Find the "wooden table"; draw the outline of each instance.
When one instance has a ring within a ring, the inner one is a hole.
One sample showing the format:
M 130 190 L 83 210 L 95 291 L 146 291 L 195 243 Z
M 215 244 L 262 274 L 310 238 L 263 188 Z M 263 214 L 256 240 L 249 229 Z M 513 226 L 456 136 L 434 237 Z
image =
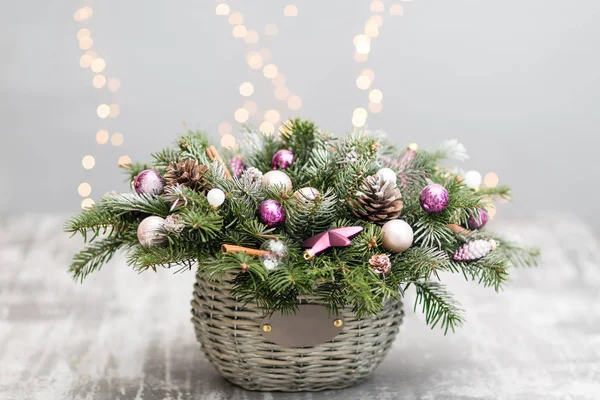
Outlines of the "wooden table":
M 191 272 L 173 275 L 167 270 L 139 275 L 128 268 L 121 256 L 82 284 L 75 284 L 65 272 L 69 260 L 81 243 L 60 232 L 65 217 L 44 215 L 22 215 L 0 219 L 0 399 L 246 399 L 600 399 L 600 247 L 589 228 L 572 216 L 562 215 L 530 221 L 514 221 L 496 225 L 495 229 L 511 234 L 519 233 L 529 242 L 538 243 L 544 251 L 543 267 L 514 271 L 512 284 L 500 295 L 457 276 L 444 277 L 467 311 L 468 323 L 456 333 L 446 337 L 439 331 L 426 328 L 421 314 L 407 310 L 407 317 L 392 351 L 371 380 L 348 390 L 308 394 L 262 393 L 246 392 L 222 380 L 203 357 L 194 336 L 189 311 L 193 277 Z

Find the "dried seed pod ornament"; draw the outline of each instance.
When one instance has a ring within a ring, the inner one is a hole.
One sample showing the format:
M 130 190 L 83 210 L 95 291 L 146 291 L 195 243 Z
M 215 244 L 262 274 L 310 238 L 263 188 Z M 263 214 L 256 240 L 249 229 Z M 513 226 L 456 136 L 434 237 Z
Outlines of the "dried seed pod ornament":
M 469 262 L 476 261 L 488 255 L 491 251 L 495 250 L 497 246 L 497 242 L 491 238 L 490 240 L 477 239 L 468 242 L 462 245 L 454 252 L 453 257 L 455 261 Z

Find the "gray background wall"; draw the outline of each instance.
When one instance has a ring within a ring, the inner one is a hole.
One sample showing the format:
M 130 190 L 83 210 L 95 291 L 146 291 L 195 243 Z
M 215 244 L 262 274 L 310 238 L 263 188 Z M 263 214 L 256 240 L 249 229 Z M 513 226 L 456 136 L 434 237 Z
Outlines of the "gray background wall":
M 118 157 L 125 154 L 137 161 L 171 141 L 181 130 L 184 119 L 215 134 L 219 121 L 233 121 L 233 111 L 244 103 L 237 88 L 245 79 L 254 83 L 260 109 L 279 108 L 284 116 L 311 117 L 324 128 L 340 132 L 348 131 L 353 108 L 366 105 L 366 93 L 357 89 L 354 82 L 362 67 L 372 68 L 376 73 L 375 87 L 384 90 L 383 112 L 369 117 L 368 128 L 386 130 L 399 144 L 415 141 L 425 148 L 445 138 L 458 137 L 470 151 L 472 158 L 463 168 L 497 172 L 502 183 L 512 183 L 515 193 L 514 205 L 501 209 L 504 216 L 527 216 L 538 213 L 573 212 L 599 229 L 600 217 L 596 210 L 600 174 L 597 170 L 600 91 L 600 24 L 600 3 L 594 1 L 522 0 L 518 1 L 424 0 L 403 3 L 405 16 L 391 18 L 386 11 L 380 36 L 373 42 L 369 61 L 365 64 L 354 63 L 352 37 L 361 31 L 370 13 L 368 1 L 294 1 L 300 12 L 296 18 L 283 18 L 283 7 L 288 3 L 269 1 L 229 1 L 232 9 L 243 12 L 246 25 L 262 33 L 266 23 L 277 23 L 280 34 L 263 42 L 273 52 L 273 60 L 287 76 L 290 89 L 303 98 L 303 109 L 293 113 L 272 97 L 272 87 L 258 71 L 249 70 L 244 60 L 248 45 L 233 37 L 226 18 L 215 16 L 215 2 L 186 0 L 174 1 L 108 0 L 93 3 L 94 17 L 85 25 L 91 30 L 95 49 L 107 62 L 106 76 L 117 76 L 122 84 L 116 98 L 122 112 L 116 120 L 99 120 L 95 113 L 96 105 L 110 100 L 107 90 L 93 89 L 91 72 L 81 68 L 73 13 L 82 2 L 65 0 L 59 2 L 2 0 L 0 19 L 0 211 L 5 213 L 77 210 L 81 201 L 76 188 L 81 181 L 91 182 L 93 199 L 110 190 L 128 188 L 116 166 Z M 95 132 L 102 128 L 123 133 L 126 142 L 120 147 L 96 144 Z M 81 167 L 81 157 L 87 153 L 96 156 L 96 167 L 88 172 Z

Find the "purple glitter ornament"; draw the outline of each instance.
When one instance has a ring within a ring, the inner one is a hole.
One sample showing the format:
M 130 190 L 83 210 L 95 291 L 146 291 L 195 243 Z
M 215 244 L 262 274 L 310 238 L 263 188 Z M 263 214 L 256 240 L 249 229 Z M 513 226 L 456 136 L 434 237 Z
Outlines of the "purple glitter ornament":
M 165 183 L 163 179 L 157 171 L 149 169 L 143 171 L 136 176 L 133 183 L 133 187 L 138 194 L 151 194 L 158 195 L 163 193 Z
M 420 203 L 422 207 L 426 212 L 431 213 L 439 213 L 445 210 L 449 203 L 449 195 L 447 189 L 443 186 L 439 184 L 430 184 L 425 187 L 421 192 L 419 197 Z
M 281 169 L 285 169 L 289 168 L 294 161 L 295 156 L 293 152 L 289 150 L 283 149 L 276 152 L 272 158 L 272 167 L 274 170 Z
M 260 221 L 265 224 L 269 227 L 273 227 L 282 224 L 285 220 L 286 215 L 284 207 L 281 204 L 274 200 L 269 199 L 264 201 L 260 204 L 258 209 L 259 217 Z
M 229 164 L 231 168 L 234 177 L 239 177 L 246 168 L 246 164 L 243 161 L 243 160 L 241 156 L 237 156 L 230 159 Z
M 479 218 L 474 217 L 476 216 L 471 216 L 468 221 L 468 228 L 474 230 L 483 228 L 488 221 L 489 217 L 487 211 L 484 209 L 479 209 Z

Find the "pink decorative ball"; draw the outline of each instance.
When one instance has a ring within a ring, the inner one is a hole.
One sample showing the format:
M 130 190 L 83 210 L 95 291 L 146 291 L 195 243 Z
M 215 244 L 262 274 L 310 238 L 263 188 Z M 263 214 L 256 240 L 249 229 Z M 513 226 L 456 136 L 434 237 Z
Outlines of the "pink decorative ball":
M 419 198 L 421 207 L 428 213 L 439 213 L 445 210 L 449 203 L 449 195 L 447 189 L 443 186 L 439 184 L 430 184 L 425 187 L 421 192 Z
M 475 216 L 471 216 L 468 221 L 468 228 L 473 230 L 480 229 L 484 227 L 488 221 L 489 217 L 487 211 L 484 209 L 479 209 L 479 218 L 478 220 Z
M 163 193 L 164 188 L 165 184 L 163 179 L 157 171 L 149 169 L 143 171 L 136 176 L 133 184 L 135 191 L 139 194 L 151 194 L 158 195 Z
M 295 156 L 293 152 L 289 150 L 284 149 L 277 151 L 274 155 L 272 159 L 272 168 L 276 170 L 279 169 L 287 169 L 293 164 Z
M 259 219 L 265 224 L 269 227 L 273 227 L 282 224 L 285 220 L 286 215 L 284 207 L 278 202 L 274 200 L 269 199 L 264 201 L 260 204 L 258 209 Z

